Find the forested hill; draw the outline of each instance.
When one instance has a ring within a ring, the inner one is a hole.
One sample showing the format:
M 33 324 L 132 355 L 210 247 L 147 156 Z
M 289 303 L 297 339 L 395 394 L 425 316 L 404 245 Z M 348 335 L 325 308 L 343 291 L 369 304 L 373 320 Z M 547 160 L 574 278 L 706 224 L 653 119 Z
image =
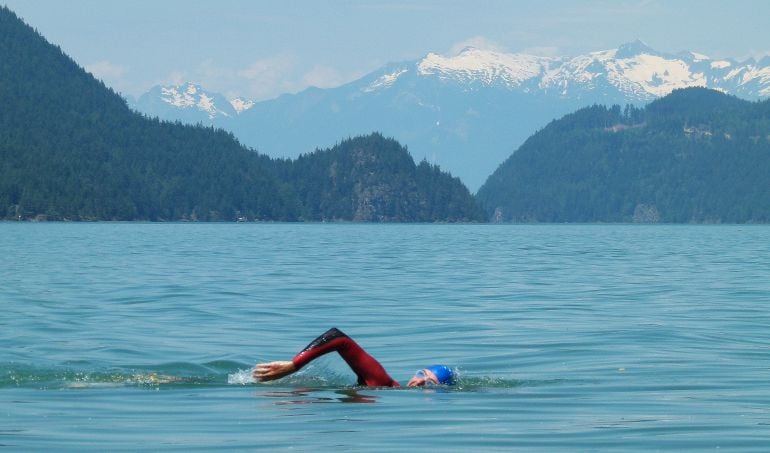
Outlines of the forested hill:
M 84 71 L 72 60 L 21 21 L 7 8 L 0 10 L 0 155 L 0 204 L 4 218 L 30 218 L 42 215 L 49 219 L 104 220 L 171 220 L 187 218 L 210 220 L 234 217 L 236 212 L 260 218 L 290 219 L 296 216 L 290 190 L 282 185 L 272 173 L 271 162 L 244 149 L 228 134 L 210 129 L 163 123 L 145 118 L 129 110 L 122 98 Z
M 596 106 L 585 108 L 553 122 L 532 136 L 499 167 L 478 192 L 477 197 L 494 220 L 520 222 L 728 222 L 733 223 L 770 222 L 770 101 L 750 102 L 700 87 L 675 91 L 642 109 Z
M 377 133 L 369 136 L 346 140 L 331 149 L 301 156 L 291 164 L 289 176 L 303 206 L 302 217 L 311 220 L 324 220 L 347 219 L 359 221 L 414 221 L 418 222 L 459 221 L 484 221 L 486 215 L 460 180 L 423 161 L 416 166 L 408 151 L 394 140 L 384 138 Z
M 131 111 L 121 97 L 103 85 L 5 7 L 0 7 L 0 204 L 0 219 L 94 220 L 236 220 L 329 220 L 427 221 L 479 220 L 484 217 L 465 187 L 452 177 L 426 165 L 416 166 L 403 147 L 378 135 L 348 141 L 333 150 L 315 152 L 296 161 L 273 160 L 241 146 L 230 134 L 209 128 L 168 123 L 148 118 Z M 395 190 L 404 182 L 414 191 Z M 346 170 L 337 177 L 328 172 L 334 169 Z M 388 166 L 389 159 L 399 159 L 398 165 Z M 335 163 L 322 171 L 313 167 Z M 367 153 L 369 161 L 358 158 Z

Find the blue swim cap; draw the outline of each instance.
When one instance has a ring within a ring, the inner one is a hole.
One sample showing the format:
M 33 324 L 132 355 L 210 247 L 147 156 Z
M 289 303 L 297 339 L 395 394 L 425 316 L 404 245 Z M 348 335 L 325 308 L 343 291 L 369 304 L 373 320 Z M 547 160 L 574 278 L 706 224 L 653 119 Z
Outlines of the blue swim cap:
M 439 383 L 445 385 L 450 385 L 454 384 L 455 378 L 454 373 L 451 368 L 444 365 L 432 365 L 425 368 L 432 372 L 436 377 Z

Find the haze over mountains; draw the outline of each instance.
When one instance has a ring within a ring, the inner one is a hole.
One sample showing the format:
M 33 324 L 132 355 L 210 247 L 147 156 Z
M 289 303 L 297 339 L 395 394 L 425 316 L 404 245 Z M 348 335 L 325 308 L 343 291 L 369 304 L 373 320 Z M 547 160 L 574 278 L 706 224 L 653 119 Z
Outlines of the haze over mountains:
M 376 132 L 350 139 L 338 136 L 336 146 L 288 159 L 272 158 L 244 147 L 228 132 L 210 127 L 162 121 L 133 112 L 121 98 L 4 7 L 0 9 L 0 118 L 0 219 L 96 220 L 454 222 L 623 222 L 770 223 L 770 100 L 749 101 L 712 89 L 690 87 L 678 89 L 644 106 L 592 105 L 550 121 L 499 165 L 474 197 L 462 182 L 424 159 L 418 163 L 401 143 Z M 570 98 L 572 86 L 548 60 L 497 55 L 495 66 L 481 57 L 491 53 L 468 49 L 453 59 L 433 55 L 411 66 L 393 65 L 356 82 L 333 90 L 311 90 L 248 107 L 248 101 L 231 102 L 190 85 L 181 91 L 160 90 L 176 106 L 204 109 L 211 118 L 241 119 L 251 115 L 284 112 L 285 141 L 346 125 L 361 126 L 363 119 L 373 122 L 368 130 L 386 130 L 396 124 L 408 131 L 435 133 L 441 151 L 458 140 L 443 129 L 464 114 L 467 128 L 465 163 L 492 164 L 479 141 L 498 137 L 556 105 L 585 102 L 585 95 L 655 96 L 654 88 L 717 80 L 725 84 L 738 77 L 734 89 L 750 90 L 763 97 L 765 71 L 755 66 L 735 68 L 721 77 L 691 72 L 675 73 L 676 64 L 637 45 L 624 49 L 635 57 L 617 59 L 623 49 L 594 56 L 608 72 Z M 732 62 L 707 62 L 695 54 L 688 65 L 727 71 Z M 556 94 L 541 86 L 542 80 L 561 80 Z M 371 112 L 398 111 L 381 120 L 386 127 L 379 127 Z M 641 62 L 657 62 L 658 72 L 642 71 Z M 252 119 L 255 128 L 271 123 L 267 117 Z M 619 79 L 619 73 L 647 74 L 636 79 Z M 419 121 L 435 121 L 434 127 L 419 127 Z M 320 123 L 302 123 L 314 118 Z
M 586 107 L 552 122 L 532 136 L 495 171 L 475 196 L 496 222 L 623 222 L 714 223 L 767 223 L 770 218 L 770 100 L 750 102 L 713 90 L 701 88 L 680 89 L 641 108 L 597 105 Z
M 345 137 L 378 131 L 407 145 L 415 159 L 426 159 L 459 177 L 472 191 L 476 191 L 500 164 L 529 136 L 552 120 L 582 107 L 593 104 L 643 105 L 678 88 L 705 86 L 752 101 L 770 96 L 770 57 L 759 60 L 713 59 L 694 52 L 671 54 L 655 51 L 639 40 L 610 50 L 599 51 L 575 57 L 546 57 L 466 48 L 455 56 L 447 57 L 431 53 L 419 60 L 390 64 L 360 79 L 336 88 L 324 89 L 313 88 L 261 102 L 226 98 L 193 83 L 176 86 L 155 87 L 131 104 L 134 108 L 150 116 L 192 123 L 210 124 L 233 132 L 241 142 L 271 156 L 294 157 L 320 147 L 330 146 Z
M 424 161 L 416 165 L 411 156 L 398 142 L 375 133 L 345 141 L 330 149 L 307 154 L 296 160 L 273 159 L 243 147 L 232 135 L 220 129 L 166 122 L 147 118 L 129 109 L 125 101 L 6 8 L 0 6 L 0 143 L 0 220 L 29 220 L 280 221 L 450 222 L 455 221 L 484 221 L 485 215 L 461 181 Z

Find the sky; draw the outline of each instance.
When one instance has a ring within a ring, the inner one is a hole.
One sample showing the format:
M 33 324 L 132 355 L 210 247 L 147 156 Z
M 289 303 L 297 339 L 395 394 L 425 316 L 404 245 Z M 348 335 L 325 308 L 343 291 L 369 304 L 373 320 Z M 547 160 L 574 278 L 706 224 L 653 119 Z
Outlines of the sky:
M 115 90 L 127 96 L 138 96 L 156 85 L 179 84 L 188 81 L 199 83 L 207 90 L 260 101 L 314 86 L 329 88 L 352 81 L 388 63 L 419 59 L 431 52 L 449 56 L 469 45 L 493 50 L 551 56 L 573 56 L 597 50 L 606 50 L 639 39 L 660 52 L 694 51 L 715 58 L 733 58 L 740 61 L 770 55 L 770 2 L 763 0 L 590 0 L 378 0 L 272 0 L 0 0 L 32 27 Z

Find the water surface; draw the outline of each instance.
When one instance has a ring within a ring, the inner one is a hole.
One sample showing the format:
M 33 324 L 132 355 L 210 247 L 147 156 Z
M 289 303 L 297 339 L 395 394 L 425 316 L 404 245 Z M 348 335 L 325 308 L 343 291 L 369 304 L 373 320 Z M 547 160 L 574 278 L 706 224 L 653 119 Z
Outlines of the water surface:
M 180 450 L 221 448 L 312 451 L 407 450 L 475 448 L 486 450 L 766 450 L 770 438 L 770 226 L 246 224 L 38 224 L 0 223 L 0 445 L 14 449 L 127 450 Z M 337 356 L 326 356 L 285 380 L 266 384 L 250 383 L 249 370 L 257 361 L 286 360 L 332 325 L 344 330 L 375 356 L 403 384 L 416 369 L 439 361 L 456 367 L 462 377 L 453 389 L 356 389 L 354 376 Z

